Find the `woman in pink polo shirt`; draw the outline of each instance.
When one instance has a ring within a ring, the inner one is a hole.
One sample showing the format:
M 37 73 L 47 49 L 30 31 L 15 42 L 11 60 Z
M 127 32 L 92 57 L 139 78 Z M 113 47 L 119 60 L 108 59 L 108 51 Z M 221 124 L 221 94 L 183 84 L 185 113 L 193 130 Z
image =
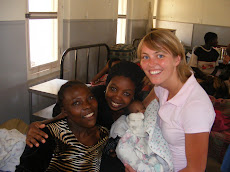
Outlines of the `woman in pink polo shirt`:
M 189 171 L 205 171 L 207 159 L 208 149 L 209 134 L 215 118 L 215 113 L 211 102 L 207 94 L 198 83 L 190 69 L 186 63 L 184 49 L 175 35 L 166 30 L 162 29 L 162 30 L 153 31 L 145 36 L 140 43 L 138 49 L 138 56 L 142 59 L 140 63 L 145 73 L 149 79 L 155 86 L 150 95 L 151 97 L 147 97 L 145 104 L 146 103 L 156 97 L 159 101 L 160 107 L 159 111 L 160 121 L 160 127 L 164 137 L 168 143 L 173 157 L 174 170 L 182 172 Z M 133 171 L 129 165 L 126 165 L 126 171 Z

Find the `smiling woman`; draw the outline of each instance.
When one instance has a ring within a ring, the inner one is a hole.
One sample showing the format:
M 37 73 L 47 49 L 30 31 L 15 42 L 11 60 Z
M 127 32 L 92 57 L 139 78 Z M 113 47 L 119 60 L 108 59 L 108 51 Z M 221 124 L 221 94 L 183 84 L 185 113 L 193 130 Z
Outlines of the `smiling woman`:
M 76 136 L 80 134 L 79 131 L 81 131 L 81 128 L 90 128 L 95 126 L 97 115 L 97 110 L 98 104 L 95 98 L 85 84 L 81 83 L 82 84 L 76 85 L 67 84 L 66 83 L 65 88 L 60 89 L 58 95 L 60 98 L 58 99 L 59 105 L 60 103 L 62 113 L 67 115 L 68 119 L 68 123 L 71 129 L 72 129 L 78 133 L 75 133 Z M 90 144 L 86 142 L 85 144 Z M 71 83 L 75 84 L 75 82 Z M 75 124 L 77 123 L 78 125 Z
M 102 153 L 104 147 L 108 138 L 108 130 L 100 126 L 96 126 L 97 112 L 98 105 L 97 101 L 87 86 L 81 82 L 75 81 L 69 81 L 61 87 L 58 93 L 58 100 L 62 113 L 66 115 L 66 118 L 50 123 L 43 130 L 49 136 L 46 142 L 38 148 L 32 148 L 26 147 L 26 148 L 20 160 L 20 165 L 18 166 L 16 171 L 24 171 L 25 169 L 29 171 L 57 171 L 57 169 L 61 171 L 66 171 L 67 169 L 71 169 L 71 171 L 99 171 Z
M 130 104 L 133 99 L 140 99 L 139 94 L 141 90 L 143 85 L 142 81 L 145 75 L 139 66 L 134 63 L 126 61 L 122 61 L 112 67 L 108 75 L 106 82 L 106 86 L 100 86 L 92 88 L 92 91 L 97 99 L 99 104 L 99 108 L 98 123 L 110 129 L 110 128 L 114 121 L 118 119 L 121 115 L 125 114 L 127 106 Z
M 159 101 L 160 107 L 158 112 L 160 117 L 160 128 L 165 139 L 168 142 L 171 153 L 172 151 L 174 170 L 175 172 L 180 171 L 205 171 L 207 159 L 208 149 L 209 133 L 215 118 L 215 113 L 211 102 L 208 96 L 196 80 L 193 73 L 190 70 L 185 60 L 185 55 L 182 44 L 181 44 L 176 36 L 167 30 L 160 30 L 151 32 L 144 37 L 140 43 L 138 49 L 138 54 L 141 59 L 141 65 L 144 71 L 150 80 L 155 86 L 153 90 Z
M 118 110 L 127 107 L 130 103 L 134 96 L 135 90 L 135 86 L 133 82 L 128 78 L 127 79 L 123 76 L 117 76 L 113 78 L 112 78 L 108 85 L 106 89 L 106 100 L 111 110 L 117 111 Z M 119 95 L 121 96 L 116 96 Z

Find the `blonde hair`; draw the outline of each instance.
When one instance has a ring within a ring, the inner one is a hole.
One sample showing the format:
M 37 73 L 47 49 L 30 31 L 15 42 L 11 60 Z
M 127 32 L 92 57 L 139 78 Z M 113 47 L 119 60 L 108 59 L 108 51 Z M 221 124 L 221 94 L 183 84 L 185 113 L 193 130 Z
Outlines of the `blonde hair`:
M 166 52 L 173 55 L 173 57 L 181 56 L 181 60 L 178 66 L 177 67 L 177 72 L 178 76 L 182 83 L 185 83 L 192 73 L 191 74 L 191 69 L 187 64 L 185 56 L 185 54 L 183 46 L 178 39 L 173 33 L 168 30 L 164 29 L 160 29 L 151 32 L 144 37 L 140 42 L 138 47 L 137 54 L 138 57 L 141 58 L 141 56 L 143 44 L 149 48 L 150 49 L 156 51 Z

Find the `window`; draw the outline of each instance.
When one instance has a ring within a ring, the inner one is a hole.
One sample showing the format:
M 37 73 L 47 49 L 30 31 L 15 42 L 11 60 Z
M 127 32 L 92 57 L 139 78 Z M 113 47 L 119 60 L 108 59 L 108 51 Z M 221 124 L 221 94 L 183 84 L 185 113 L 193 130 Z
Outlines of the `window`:
M 28 13 L 26 14 L 27 36 L 27 48 L 28 70 L 28 79 L 32 79 L 59 70 L 60 63 L 59 62 L 60 56 L 60 52 L 62 52 L 57 49 L 60 47 L 60 42 L 61 42 L 59 37 L 61 29 L 60 24 L 60 19 L 59 12 L 60 8 L 58 8 L 58 0 L 28 0 Z
M 117 28 L 117 35 L 116 42 L 117 44 L 121 43 L 125 43 L 126 35 L 126 24 L 127 8 L 127 0 L 118 0 L 118 11 Z

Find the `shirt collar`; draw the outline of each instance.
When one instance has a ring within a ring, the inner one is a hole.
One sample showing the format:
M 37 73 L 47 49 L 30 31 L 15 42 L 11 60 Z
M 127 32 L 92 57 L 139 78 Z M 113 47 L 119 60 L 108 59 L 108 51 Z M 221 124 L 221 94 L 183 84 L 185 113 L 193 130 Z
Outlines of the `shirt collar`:
M 188 97 L 193 90 L 194 86 L 195 86 L 194 83 L 196 82 L 196 78 L 195 80 L 194 74 L 192 74 L 185 83 L 179 91 L 173 98 L 168 101 L 170 103 L 175 105 L 176 106 L 183 106 L 185 103 Z

